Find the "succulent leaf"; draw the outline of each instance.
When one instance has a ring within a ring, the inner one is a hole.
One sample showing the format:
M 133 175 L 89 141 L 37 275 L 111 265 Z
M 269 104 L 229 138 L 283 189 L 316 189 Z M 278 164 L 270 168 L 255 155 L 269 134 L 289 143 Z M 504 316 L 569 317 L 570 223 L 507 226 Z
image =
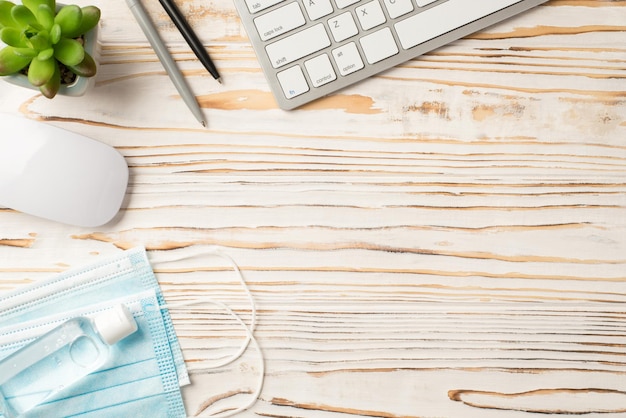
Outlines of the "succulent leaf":
M 55 6 L 54 3 L 48 0 L 21 0 L 21 3 L 25 6 L 35 14 L 37 13 L 37 10 L 40 5 L 46 5 L 50 7 L 53 11 Z
M 5 27 L 0 30 L 0 40 L 6 44 L 18 48 L 27 46 L 22 35 L 21 31 L 15 28 L 11 27 Z
M 32 58 L 19 53 L 15 47 L 8 46 L 0 50 L 0 76 L 10 75 L 16 73 L 20 71 L 24 68 L 31 62 Z
M 76 38 L 86 33 L 95 27 L 99 21 L 101 17 L 101 11 L 98 7 L 92 6 L 87 6 L 82 8 L 82 19 L 80 25 L 72 32 L 67 32 L 63 34 L 69 38 Z
M 53 57 L 54 55 L 54 50 L 53 48 L 49 48 L 38 53 L 37 58 L 39 60 L 47 60 Z
M 59 66 L 55 66 L 55 70 L 51 78 L 44 84 L 39 88 L 44 96 L 50 99 L 54 98 L 58 92 L 60 88 L 61 82 L 60 71 L 58 67 Z
M 37 52 L 30 48 L 15 48 L 14 50 L 16 54 L 17 54 L 30 59 L 34 58 L 37 56 Z
M 72 34 L 78 30 L 81 24 L 82 20 L 82 10 L 79 6 L 75 5 L 66 5 L 61 8 L 58 12 L 56 16 L 54 21 L 61 27 L 62 35 L 67 37 L 71 37 L 65 34 Z
M 37 20 L 34 14 L 25 6 L 19 4 L 14 6 L 11 10 L 11 15 L 16 22 L 23 27 L 32 27 L 38 30 L 43 29 Z
M 77 65 L 73 66 L 69 66 L 71 71 L 79 76 L 88 77 L 94 77 L 97 71 L 97 66 L 92 56 L 85 52 L 83 61 Z
M 51 44 L 57 44 L 61 38 L 62 34 L 61 31 L 61 27 L 57 24 L 55 23 L 49 31 L 50 39 Z
M 20 27 L 15 21 L 12 16 L 11 11 L 15 4 L 9 1 L 4 0 L 0 0 L 0 27 Z
M 50 30 L 54 24 L 54 13 L 52 9 L 46 4 L 41 4 L 38 8 L 35 13 L 37 19 L 39 23 L 43 26 L 45 30 Z
M 28 79 L 31 84 L 35 86 L 40 86 L 48 82 L 52 77 L 57 66 L 57 65 L 53 58 L 50 58 L 46 60 L 33 59 L 30 64 L 28 72 Z
M 81 43 L 73 39 L 62 38 L 54 47 L 54 55 L 56 59 L 67 66 L 73 66 L 77 65 L 83 61 L 85 52 L 83 47 Z
M 48 33 L 44 31 L 42 31 L 29 38 L 25 41 L 33 50 L 39 51 L 47 49 L 51 47 L 50 39 Z

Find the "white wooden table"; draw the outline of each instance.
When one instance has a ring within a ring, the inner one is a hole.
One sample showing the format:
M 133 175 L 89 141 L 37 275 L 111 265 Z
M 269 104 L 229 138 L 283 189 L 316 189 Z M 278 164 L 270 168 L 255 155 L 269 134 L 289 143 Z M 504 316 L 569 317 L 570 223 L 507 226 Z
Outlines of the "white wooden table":
M 0 292 L 136 247 L 146 246 L 167 298 L 204 294 L 228 303 L 248 318 L 246 300 L 225 262 L 208 257 L 169 263 L 162 261 L 183 247 L 219 245 L 238 262 L 260 308 L 257 337 L 266 358 L 266 382 L 259 401 L 244 416 L 301 417 L 519 417 L 569 413 L 602 418 L 626 416 L 626 2 L 557 0 L 298 110 L 278 111 L 230 0 L 179 1 L 222 73 L 224 84 L 219 86 L 203 69 L 155 0 L 144 1 L 203 107 L 210 126 L 203 130 L 182 102 L 123 1 L 94 0 L 102 10 L 102 56 L 96 87 L 85 97 L 46 99 L 37 93 L 0 82 L 0 111 L 41 120 L 114 146 L 125 156 L 131 171 L 128 196 L 118 217 L 106 226 L 89 230 L 55 223 L 0 208 Z M 189 415 L 196 414 L 204 403 L 220 407 L 245 403 L 256 381 L 258 358 L 252 350 L 236 364 L 214 373 L 195 373 L 184 393 Z M 188 362 L 224 355 L 235 349 L 243 335 L 236 324 L 220 315 L 199 325 L 173 313 Z

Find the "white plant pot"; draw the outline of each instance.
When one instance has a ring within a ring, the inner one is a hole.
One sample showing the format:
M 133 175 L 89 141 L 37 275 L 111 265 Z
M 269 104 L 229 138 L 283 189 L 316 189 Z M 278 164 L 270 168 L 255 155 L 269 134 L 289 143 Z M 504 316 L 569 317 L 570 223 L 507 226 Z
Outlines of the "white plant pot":
M 58 95 L 62 95 L 75 97 L 82 96 L 95 85 L 95 77 L 87 77 L 77 76 L 74 82 L 70 84 L 61 84 Z M 99 28 L 100 22 L 93 29 L 84 35 L 84 47 L 86 52 L 92 56 L 98 67 L 100 55 L 98 40 Z M 28 80 L 27 76 L 22 73 L 5 76 L 0 78 L 11 84 L 39 91 L 38 87 L 32 85 Z M 57 7 L 63 6 L 57 3 Z

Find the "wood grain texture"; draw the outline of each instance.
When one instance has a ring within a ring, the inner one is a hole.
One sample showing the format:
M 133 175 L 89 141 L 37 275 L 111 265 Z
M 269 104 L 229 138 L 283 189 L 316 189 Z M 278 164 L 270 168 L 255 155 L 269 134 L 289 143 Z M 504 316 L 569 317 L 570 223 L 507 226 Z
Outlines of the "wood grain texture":
M 129 191 L 119 216 L 108 225 L 93 230 L 55 224 L 7 209 L 0 210 L 0 292 L 138 245 L 146 246 L 168 301 L 207 295 L 228 303 L 249 320 L 249 307 L 228 265 L 209 257 L 167 263 L 168 256 L 190 247 L 221 245 L 239 264 L 257 300 L 260 315 L 257 334 L 266 359 L 266 382 L 260 400 L 245 416 L 282 417 L 542 417 L 547 416 L 626 417 L 626 79 L 626 1 L 554 1 L 297 110 L 286 113 L 276 107 L 231 1 L 178 0 L 221 71 L 225 83 L 220 86 L 203 70 L 155 0 L 144 1 L 197 96 L 210 123 L 202 130 L 187 110 L 123 2 L 96 1 L 103 11 L 102 59 L 96 88 L 83 98 L 46 100 L 37 94 L 0 83 L 0 111 L 22 114 L 109 143 L 124 155 L 131 170 Z M 204 415 L 243 404 L 254 390 L 259 358 L 253 350 L 237 363 L 216 372 L 207 370 L 207 360 L 228 357 L 245 334 L 221 312 L 172 312 L 194 383 L 184 390 L 188 413 Z

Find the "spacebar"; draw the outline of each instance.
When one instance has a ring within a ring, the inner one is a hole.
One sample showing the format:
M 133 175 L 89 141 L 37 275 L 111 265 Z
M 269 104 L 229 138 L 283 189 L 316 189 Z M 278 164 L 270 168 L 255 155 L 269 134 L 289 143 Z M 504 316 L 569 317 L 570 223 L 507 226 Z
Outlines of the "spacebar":
M 273 67 L 278 68 L 318 51 L 330 45 L 330 40 L 322 23 L 311 27 L 266 46 L 266 51 Z
M 448 1 L 419 13 L 399 22 L 394 25 L 401 44 L 404 49 L 408 49 L 432 39 L 442 34 L 446 33 L 511 5 L 519 2 L 521 0 L 499 0 L 496 5 L 494 0 L 476 0 L 472 1 L 464 0 L 448 0 Z

